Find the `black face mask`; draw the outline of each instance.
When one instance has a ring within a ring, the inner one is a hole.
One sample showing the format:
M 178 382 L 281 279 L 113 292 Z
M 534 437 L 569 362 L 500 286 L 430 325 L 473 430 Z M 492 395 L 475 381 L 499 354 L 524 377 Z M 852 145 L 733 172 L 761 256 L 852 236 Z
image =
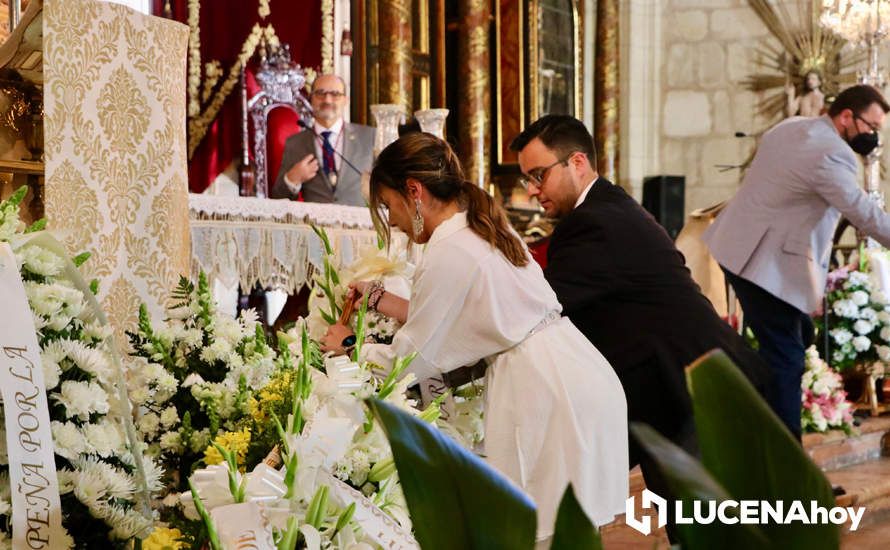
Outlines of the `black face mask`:
M 879 144 L 879 134 L 875 131 L 870 131 L 872 132 L 864 133 L 860 132 L 851 138 L 845 139 L 853 151 L 862 156 L 866 156 L 872 152 Z
M 879 144 L 879 137 L 877 133 L 873 132 L 867 133 L 859 133 L 851 139 L 847 141 L 852 150 L 858 154 L 864 156 L 866 156 L 872 152 Z

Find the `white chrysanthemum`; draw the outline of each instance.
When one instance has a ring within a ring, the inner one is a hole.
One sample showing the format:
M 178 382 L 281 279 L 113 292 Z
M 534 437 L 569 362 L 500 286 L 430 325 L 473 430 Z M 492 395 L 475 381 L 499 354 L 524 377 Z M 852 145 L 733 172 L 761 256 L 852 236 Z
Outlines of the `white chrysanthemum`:
M 63 269 L 65 264 L 63 259 L 55 253 L 45 248 L 33 245 L 28 245 L 18 250 L 17 254 L 22 262 L 23 268 L 34 274 L 46 277 L 52 277 L 58 275 Z
M 850 296 L 850 300 L 857 306 L 861 307 L 866 305 L 869 301 L 869 294 L 862 290 L 858 290 L 853 292 Z
M 158 430 L 160 425 L 160 420 L 157 414 L 149 412 L 139 417 L 138 424 L 139 430 L 149 438 L 152 438 Z
M 164 486 L 162 479 L 165 474 L 165 470 L 163 466 L 148 456 L 143 456 L 142 461 L 143 469 L 145 474 L 146 484 L 150 492 L 156 492 L 161 490 Z
M 191 387 L 197 384 L 203 384 L 205 381 L 199 374 L 195 373 L 190 373 L 185 379 L 182 383 L 181 386 L 185 388 Z
M 108 395 L 100 385 L 94 382 L 66 381 L 61 384 L 61 392 L 51 394 L 52 398 L 65 407 L 68 417 L 76 417 L 82 420 L 87 421 L 91 413 L 108 414 L 109 408 Z
M 870 322 L 863 319 L 859 319 L 854 323 L 853 328 L 856 333 L 860 335 L 865 335 L 869 333 L 874 329 L 874 325 Z
M 852 342 L 853 346 L 856 351 L 861 353 L 866 351 L 870 348 L 871 342 L 869 338 L 865 336 L 859 336 L 853 337 Z
M 225 361 L 233 351 L 233 348 L 231 343 L 224 339 L 217 339 L 210 345 L 202 349 L 200 355 L 201 360 L 208 363 L 212 363 L 218 360 Z
M 83 332 L 84 337 L 97 342 L 107 340 L 111 335 L 113 331 L 112 327 L 109 325 L 103 325 L 97 321 L 93 321 L 84 325 Z
M 64 422 L 52 421 L 51 428 L 56 453 L 69 460 L 73 460 L 87 451 L 87 443 L 81 431 L 78 426 L 71 422 Z
M 87 456 L 71 462 L 75 469 L 75 477 L 78 485 L 86 481 L 94 486 L 87 491 L 92 495 L 102 495 L 98 498 L 113 498 L 128 499 L 135 493 L 135 487 L 132 479 L 128 474 L 93 456 Z M 77 495 L 79 499 L 86 504 L 88 502 Z M 75 486 L 75 494 L 79 488 Z
M 135 405 L 140 405 L 145 403 L 149 400 L 150 396 L 150 391 L 147 387 L 143 386 L 136 387 L 132 387 L 128 393 L 130 401 Z
M 870 285 L 870 280 L 868 274 L 860 271 L 854 271 L 849 274 L 845 287 L 848 288 L 857 287 L 855 286 L 868 288 Z
M 104 420 L 102 422 L 91 424 L 87 424 L 83 426 L 83 433 L 92 451 L 102 457 L 106 458 L 116 454 L 124 449 L 124 436 L 120 428 L 115 422 Z
M 835 329 L 830 331 L 831 335 L 837 344 L 842 346 L 851 340 L 853 336 L 848 330 L 844 329 Z
M 869 307 L 865 307 L 860 310 L 859 314 L 859 318 L 870 322 L 874 322 L 877 318 L 877 312 L 873 308 Z
M 108 384 L 113 376 L 113 370 L 110 359 L 105 352 L 92 348 L 88 347 L 79 341 L 67 341 L 67 354 L 76 367 L 85 372 L 97 378 L 100 383 Z
M 234 318 L 224 314 L 218 314 L 214 316 L 214 327 L 213 331 L 214 337 L 214 345 L 223 341 L 231 347 L 236 345 L 243 338 L 242 325 Z
M 890 346 L 878 345 L 877 344 L 876 349 L 880 360 L 886 362 L 890 362 Z
M 76 480 L 76 474 L 71 470 L 67 469 L 57 470 L 57 476 L 60 495 L 64 495 L 73 491 Z
M 170 373 L 166 372 L 156 380 L 156 400 L 160 402 L 164 402 L 175 394 L 177 388 L 178 382 L 175 377 Z
M 259 314 L 252 308 L 241 310 L 240 319 L 243 329 L 244 336 L 251 336 L 255 334 L 257 324 L 259 319 Z
M 881 339 L 887 342 L 890 342 L 890 326 L 886 326 L 881 329 L 880 334 Z
M 835 314 L 842 317 L 854 319 L 859 317 L 859 308 L 850 300 L 839 300 L 834 303 L 833 308 Z
M 160 416 L 160 424 L 166 429 L 167 429 L 178 423 L 180 421 L 178 413 L 176 407 L 170 406 L 163 410 Z
M 41 356 L 41 361 L 44 383 L 46 390 L 50 390 L 54 389 L 58 386 L 61 373 L 61 369 L 59 363 L 51 358 L 47 361 L 46 355 L 42 353 Z M 52 342 L 56 343 L 57 341 Z
M 202 346 L 204 337 L 203 332 L 199 329 L 190 329 L 185 332 L 182 340 L 186 346 L 190 349 L 196 349 Z
M 837 350 L 832 353 L 832 360 L 836 363 L 842 362 L 844 360 L 845 356 L 844 352 L 839 350 Z

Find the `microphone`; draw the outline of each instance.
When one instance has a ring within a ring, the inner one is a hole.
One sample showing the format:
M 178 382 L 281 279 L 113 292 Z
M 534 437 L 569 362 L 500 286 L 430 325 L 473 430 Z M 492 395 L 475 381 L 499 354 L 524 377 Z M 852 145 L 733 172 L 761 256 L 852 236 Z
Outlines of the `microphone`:
M 322 146 L 324 149 L 324 144 L 323 137 L 315 130 L 314 125 L 310 125 L 301 117 L 297 122 L 300 127 L 313 133 L 317 137 L 322 140 Z M 328 144 L 330 148 L 335 154 L 361 177 L 363 174 L 332 145 Z

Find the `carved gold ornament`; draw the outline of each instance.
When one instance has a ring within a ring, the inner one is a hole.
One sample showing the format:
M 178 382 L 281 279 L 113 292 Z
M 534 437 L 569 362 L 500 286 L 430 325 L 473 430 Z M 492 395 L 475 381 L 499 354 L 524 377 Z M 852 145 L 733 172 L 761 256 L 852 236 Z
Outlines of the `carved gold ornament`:
M 772 3 L 767 0 L 747 0 L 750 6 L 777 40 L 779 45 L 763 42 L 759 45 L 755 62 L 760 71 L 744 81 L 745 87 L 754 92 L 764 92 L 764 97 L 758 106 L 758 113 L 770 121 L 782 115 L 787 101 L 785 86 L 790 83 L 799 88 L 809 72 L 819 73 L 826 98 L 832 98 L 843 86 L 857 82 L 854 67 L 865 59 L 861 53 L 842 55 L 841 51 L 847 43 L 844 39 L 825 30 L 820 21 L 823 11 L 822 2 L 797 3 L 796 17 L 789 10 L 789 6 L 783 3 Z

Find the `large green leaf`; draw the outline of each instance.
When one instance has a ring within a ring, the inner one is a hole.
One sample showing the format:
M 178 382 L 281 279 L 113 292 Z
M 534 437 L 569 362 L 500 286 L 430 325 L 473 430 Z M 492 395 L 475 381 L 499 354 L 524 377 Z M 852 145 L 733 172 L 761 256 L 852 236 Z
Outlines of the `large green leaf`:
M 635 422 L 630 425 L 631 434 L 657 464 L 675 498 L 683 502 L 684 517 L 692 517 L 694 501 L 700 501 L 699 506 L 705 506 L 708 501 L 720 502 L 732 498 L 720 484 L 714 480 L 705 468 L 690 455 L 648 425 Z M 765 536 L 752 525 L 744 524 L 726 525 L 716 522 L 708 524 L 677 524 L 677 530 L 684 550 L 709 550 L 714 548 L 746 550 L 756 548 L 767 548 L 769 544 Z M 708 515 L 707 508 L 703 508 L 703 512 Z
M 687 369 L 687 381 L 692 398 L 696 426 L 703 464 L 713 477 L 735 500 L 750 499 L 754 500 L 783 501 L 787 510 L 793 500 L 801 500 L 808 511 L 811 500 L 828 509 L 835 505 L 830 484 L 822 472 L 805 453 L 799 444 L 739 370 L 722 351 L 713 351 L 701 358 Z M 839 544 L 839 528 L 831 523 L 811 525 L 796 522 L 788 525 L 769 524 L 760 526 L 775 548 L 837 548 Z
M 474 455 L 465 450 L 434 428 L 413 416 L 379 400 L 369 400 L 368 404 L 382 425 L 391 445 L 396 466 L 413 523 L 416 539 L 424 550 L 449 549 L 530 549 L 534 547 L 536 526 L 535 507 L 531 500 L 509 480 Z
M 584 512 L 576 498 L 571 484 L 565 489 L 558 511 L 550 550 L 603 550 L 602 542 L 598 531 Z

